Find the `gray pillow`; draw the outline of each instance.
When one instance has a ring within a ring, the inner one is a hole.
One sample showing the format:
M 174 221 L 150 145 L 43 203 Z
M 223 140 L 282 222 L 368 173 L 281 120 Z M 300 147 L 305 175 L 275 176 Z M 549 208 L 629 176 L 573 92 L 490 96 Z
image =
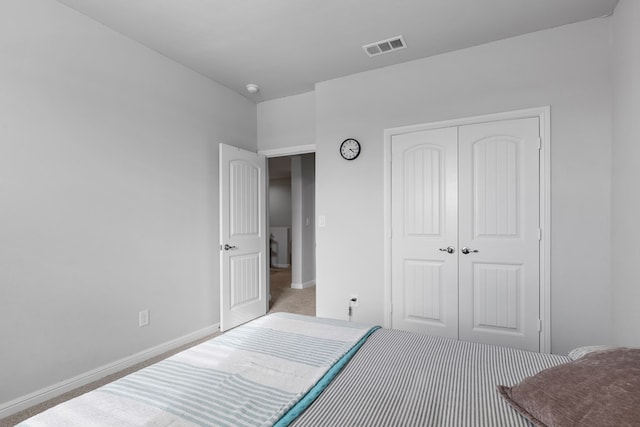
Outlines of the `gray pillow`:
M 512 387 L 498 386 L 499 392 L 509 403 L 515 409 L 537 426 L 592 426 L 596 427 L 609 426 L 640 426 L 640 349 L 616 348 L 589 353 L 577 360 L 544 370 Z

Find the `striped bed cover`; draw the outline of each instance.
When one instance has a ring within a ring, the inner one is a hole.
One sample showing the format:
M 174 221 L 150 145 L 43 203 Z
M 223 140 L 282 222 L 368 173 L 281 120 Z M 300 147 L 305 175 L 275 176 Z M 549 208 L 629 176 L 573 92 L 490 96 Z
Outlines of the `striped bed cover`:
M 357 426 L 448 426 L 496 427 L 501 426 L 531 426 L 529 422 L 508 406 L 495 389 L 498 384 L 511 385 L 546 368 L 568 362 L 569 357 L 528 352 L 520 350 L 460 341 L 395 330 L 380 329 L 372 334 L 364 345 L 309 409 L 291 424 L 298 427 Z
M 292 419 L 284 417 L 292 407 L 298 412 L 304 409 L 294 405 L 311 404 L 304 396 L 319 382 L 328 382 L 325 373 L 338 374 L 338 364 L 346 364 L 347 360 L 376 328 L 360 324 L 282 313 L 277 313 L 262 317 L 164 360 L 48 410 L 25 421 L 21 426 L 223 426 L 256 426 L 287 425 Z

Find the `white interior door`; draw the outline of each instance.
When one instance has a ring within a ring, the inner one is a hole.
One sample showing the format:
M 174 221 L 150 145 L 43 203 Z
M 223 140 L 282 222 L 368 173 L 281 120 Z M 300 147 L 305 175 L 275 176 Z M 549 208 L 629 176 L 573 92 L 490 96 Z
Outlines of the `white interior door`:
M 266 198 L 265 193 L 266 165 L 264 156 L 235 147 L 220 144 L 220 180 L 220 275 L 221 297 L 221 330 L 227 330 L 265 314 L 268 302 L 266 286 L 267 273 L 266 252 Z
M 457 128 L 453 127 L 392 136 L 392 147 L 392 323 L 394 328 L 428 333 L 434 335 L 457 338 L 458 334 L 457 189 Z
M 459 127 L 459 263 L 460 339 L 501 345 L 539 352 L 539 301 L 540 284 L 539 259 L 540 249 L 539 128 L 538 117 L 469 125 Z
M 540 275 L 540 181 L 539 118 L 525 118 L 412 132 L 392 136 L 391 198 L 392 232 L 391 244 L 392 276 L 392 327 L 460 339 L 539 351 Z

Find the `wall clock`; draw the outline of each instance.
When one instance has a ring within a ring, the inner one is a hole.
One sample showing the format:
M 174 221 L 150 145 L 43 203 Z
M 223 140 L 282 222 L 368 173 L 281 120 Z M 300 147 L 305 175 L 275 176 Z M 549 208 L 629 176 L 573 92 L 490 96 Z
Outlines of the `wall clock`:
M 340 146 L 340 153 L 343 158 L 347 160 L 354 160 L 360 154 L 361 148 L 360 144 L 357 140 L 352 138 L 348 138 L 343 141 Z

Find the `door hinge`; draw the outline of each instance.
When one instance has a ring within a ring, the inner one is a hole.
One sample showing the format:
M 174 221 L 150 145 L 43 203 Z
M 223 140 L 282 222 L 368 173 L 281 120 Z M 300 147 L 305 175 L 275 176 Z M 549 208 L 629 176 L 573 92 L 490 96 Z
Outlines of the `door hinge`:
M 542 146 L 542 140 L 539 136 L 537 139 L 538 149 L 541 150 Z
M 542 323 L 541 319 L 538 319 L 537 326 L 538 332 L 541 332 L 542 328 Z
M 542 237 L 542 231 L 539 227 L 538 229 L 538 240 L 541 241 Z

